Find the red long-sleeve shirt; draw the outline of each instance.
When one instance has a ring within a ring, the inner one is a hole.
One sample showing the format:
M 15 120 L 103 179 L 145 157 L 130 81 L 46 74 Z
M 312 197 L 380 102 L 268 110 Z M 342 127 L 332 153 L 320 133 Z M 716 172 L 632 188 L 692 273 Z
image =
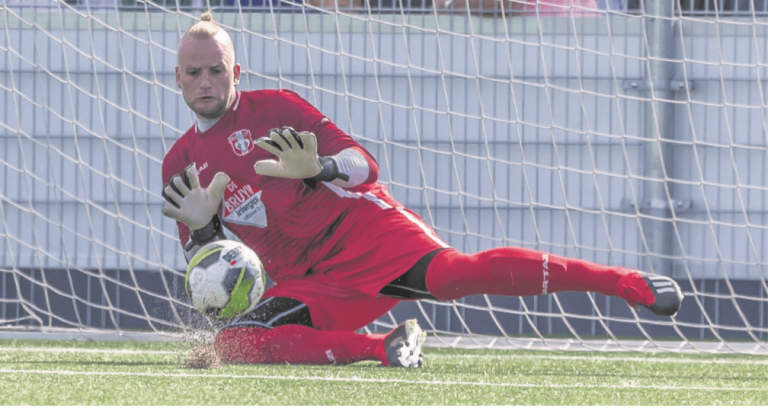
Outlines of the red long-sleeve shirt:
M 216 172 L 224 172 L 231 177 L 219 214 L 225 226 L 258 254 L 271 278 L 277 282 L 303 276 L 317 263 L 343 249 L 345 232 L 339 229 L 352 229 L 356 222 L 339 222 L 343 219 L 363 222 L 367 219 L 381 215 L 384 210 L 400 206 L 377 181 L 378 165 L 370 153 L 300 96 L 290 90 L 260 90 L 239 92 L 231 107 L 211 128 L 201 133 L 196 125 L 192 126 L 172 147 L 164 158 L 162 176 L 165 185 L 173 175 L 182 173 L 189 164 L 195 162 L 202 186 L 208 186 Z M 254 145 L 254 141 L 267 134 L 270 129 L 289 125 L 298 131 L 308 131 L 317 135 L 319 156 L 332 156 L 350 147 L 362 153 L 368 162 L 369 174 L 365 183 L 350 189 L 345 189 L 326 183 L 319 183 L 315 190 L 308 189 L 301 180 L 284 179 L 259 175 L 254 172 L 253 165 L 256 161 L 275 157 L 270 153 Z M 189 228 L 178 222 L 179 236 L 183 246 L 189 239 Z

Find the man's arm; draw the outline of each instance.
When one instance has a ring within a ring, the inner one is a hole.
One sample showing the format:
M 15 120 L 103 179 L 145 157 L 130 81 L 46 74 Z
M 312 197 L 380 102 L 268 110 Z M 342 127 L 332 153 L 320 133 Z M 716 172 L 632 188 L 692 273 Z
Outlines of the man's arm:
M 301 179 L 313 189 L 318 182 L 328 182 L 343 188 L 352 188 L 364 184 L 374 182 L 378 179 L 378 165 L 372 155 L 354 139 L 342 131 L 332 122 L 308 102 L 292 91 L 282 90 L 273 95 L 275 99 L 273 106 L 280 114 L 280 120 L 286 127 L 271 130 L 267 136 L 260 139 L 256 144 L 277 156 L 277 160 L 265 160 L 259 162 L 254 166 L 256 173 L 277 177 Z
M 368 158 L 366 158 L 366 152 L 362 146 L 346 148 L 336 155 L 320 158 L 320 160 L 323 165 L 323 172 L 314 177 L 314 181 L 329 181 L 336 186 L 344 188 L 351 188 L 363 184 L 368 181 L 371 176 L 371 165 Z M 376 177 L 378 174 L 378 167 L 373 159 L 370 159 L 376 167 Z M 305 180 L 308 185 L 312 186 Z
M 314 133 L 308 132 L 297 132 L 291 127 L 271 130 L 268 136 L 257 140 L 256 145 L 268 151 L 276 156 L 277 160 L 268 159 L 259 161 L 254 164 L 254 171 L 259 174 L 275 177 L 294 179 L 302 179 L 307 186 L 315 189 L 317 182 L 329 182 L 340 187 L 347 188 L 355 187 L 365 182 L 371 174 L 369 163 L 362 151 L 354 147 L 348 148 L 333 156 L 319 157 L 317 150 L 317 139 Z

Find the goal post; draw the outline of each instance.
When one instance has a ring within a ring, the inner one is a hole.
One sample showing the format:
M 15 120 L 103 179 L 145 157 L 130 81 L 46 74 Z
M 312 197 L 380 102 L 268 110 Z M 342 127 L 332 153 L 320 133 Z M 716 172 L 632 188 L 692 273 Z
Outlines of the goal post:
M 414 315 L 431 334 L 431 344 L 456 347 L 534 348 L 766 353 L 768 301 L 766 278 L 768 263 L 768 98 L 765 94 L 768 71 L 768 11 L 756 1 L 750 9 L 695 9 L 692 2 L 630 1 L 517 1 L 508 9 L 451 9 L 440 2 L 428 7 L 411 2 L 382 9 L 320 6 L 313 2 L 82 0 L 6 0 L 0 8 L 0 327 L 7 329 L 179 333 L 211 327 L 189 304 L 182 285 L 185 264 L 173 222 L 161 215 L 161 164 L 164 154 L 194 120 L 175 84 L 176 49 L 180 35 L 208 8 L 231 35 L 243 74 L 239 89 L 292 88 L 372 152 L 380 164 L 380 179 L 400 202 L 417 212 L 451 246 L 468 253 L 500 246 L 518 246 L 671 276 L 682 285 L 686 298 L 675 319 L 629 309 L 625 301 L 596 294 L 566 293 L 527 298 L 476 296 L 454 302 L 404 302 L 365 330 L 381 332 Z

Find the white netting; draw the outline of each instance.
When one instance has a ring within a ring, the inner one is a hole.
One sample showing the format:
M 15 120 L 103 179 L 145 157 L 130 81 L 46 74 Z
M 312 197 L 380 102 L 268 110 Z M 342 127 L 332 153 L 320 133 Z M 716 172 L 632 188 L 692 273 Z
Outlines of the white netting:
M 645 311 L 633 313 L 623 301 L 590 294 L 562 294 L 524 299 L 477 296 L 453 303 L 404 303 L 367 329 L 382 330 L 409 316 L 418 316 L 439 344 L 463 346 L 589 348 L 712 350 L 764 351 L 767 307 L 765 273 L 768 249 L 768 99 L 764 91 L 768 65 L 768 26 L 764 1 L 718 3 L 697 8 L 696 3 L 609 1 L 508 2 L 503 13 L 498 2 L 437 2 L 438 7 L 413 1 L 378 9 L 368 7 L 320 8 L 317 3 L 234 1 L 6 1 L 0 8 L 0 311 L 0 325 L 120 330 L 185 330 L 199 319 L 188 307 L 180 280 L 185 266 L 172 223 L 160 215 L 160 165 L 165 152 L 193 120 L 173 80 L 178 36 L 211 6 L 216 20 L 229 29 L 244 73 L 242 89 L 289 87 L 302 95 L 373 152 L 381 166 L 381 178 L 397 199 L 423 216 L 449 244 L 467 253 L 509 244 L 672 275 L 688 295 L 676 319 L 656 318 Z M 712 340 L 717 345 L 697 345 L 696 340 Z

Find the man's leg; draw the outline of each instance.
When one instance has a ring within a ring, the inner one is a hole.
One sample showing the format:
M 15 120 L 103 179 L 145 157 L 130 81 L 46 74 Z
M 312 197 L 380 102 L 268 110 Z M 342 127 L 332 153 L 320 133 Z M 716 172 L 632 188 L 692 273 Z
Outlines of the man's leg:
M 253 311 L 233 322 L 217 334 L 215 344 L 216 352 L 224 363 L 277 364 L 347 364 L 365 360 L 378 361 L 385 365 L 416 367 L 421 364 L 420 349 L 425 335 L 414 321 L 406 322 L 388 334 L 365 335 L 353 333 L 349 327 L 360 327 L 371 322 L 393 307 L 398 302 L 391 299 L 379 299 L 361 296 L 351 291 L 346 294 L 338 288 L 332 288 L 317 282 L 289 281 L 272 288 L 266 296 Z M 331 294 L 341 295 L 334 298 Z
M 269 329 L 254 327 L 228 328 L 219 333 L 216 338 L 215 347 L 220 359 L 226 364 L 278 364 L 343 365 L 361 361 L 375 361 L 387 366 L 414 368 L 422 366 L 423 357 L 420 350 L 426 336 L 414 319 L 406 321 L 387 334 L 375 334 L 369 335 L 337 331 L 322 331 L 299 325 L 287 325 Z
M 666 277 L 646 276 L 628 268 L 606 266 L 582 260 L 521 248 L 501 247 L 470 255 L 463 254 L 453 249 L 436 250 L 427 255 L 405 274 L 382 289 L 382 294 L 412 299 L 433 298 L 444 300 L 451 300 L 477 294 L 487 294 L 513 296 L 533 296 L 565 291 L 590 291 L 610 296 L 617 296 L 628 301 L 633 306 L 637 304 L 647 307 L 656 314 L 669 316 L 676 313 L 682 300 L 682 293 L 675 282 Z
M 381 360 L 385 359 L 382 341 L 383 335 L 359 335 L 353 332 L 341 331 L 321 331 L 314 327 L 308 305 L 298 300 L 285 297 L 270 297 L 263 300 L 252 312 L 241 318 L 234 321 L 216 336 L 215 347 L 221 359 L 226 363 L 273 364 L 346 364 L 364 360 Z

